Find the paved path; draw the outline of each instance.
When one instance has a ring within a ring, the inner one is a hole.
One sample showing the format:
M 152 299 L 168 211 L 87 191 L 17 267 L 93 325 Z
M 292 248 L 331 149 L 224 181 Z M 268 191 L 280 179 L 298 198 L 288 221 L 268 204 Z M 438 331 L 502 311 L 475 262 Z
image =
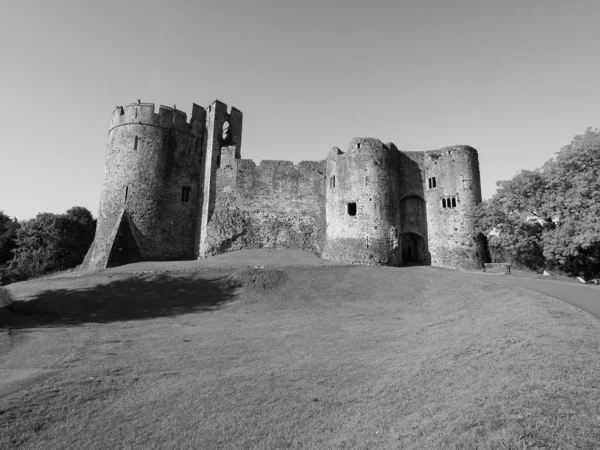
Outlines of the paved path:
M 465 276 L 482 280 L 526 288 L 549 296 L 570 304 L 600 319 L 600 288 L 593 285 L 586 285 L 560 281 L 551 280 L 526 278 L 510 275 L 487 275 L 475 273 L 468 273 L 462 272 Z

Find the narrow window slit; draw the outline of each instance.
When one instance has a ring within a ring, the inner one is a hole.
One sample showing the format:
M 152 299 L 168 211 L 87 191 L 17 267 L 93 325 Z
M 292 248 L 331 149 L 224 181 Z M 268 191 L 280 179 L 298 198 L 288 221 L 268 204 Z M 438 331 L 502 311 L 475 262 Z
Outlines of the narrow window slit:
M 184 202 L 189 202 L 191 190 L 191 188 L 187 186 L 183 186 L 182 189 L 181 201 Z

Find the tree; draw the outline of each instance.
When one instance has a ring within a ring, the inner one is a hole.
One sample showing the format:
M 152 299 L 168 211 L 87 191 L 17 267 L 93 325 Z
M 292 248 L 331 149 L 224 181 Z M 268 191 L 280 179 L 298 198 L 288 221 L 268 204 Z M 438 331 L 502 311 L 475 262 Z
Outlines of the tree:
M 94 236 L 95 222 L 87 209 L 80 207 L 70 208 L 67 214 L 59 215 L 48 213 L 40 213 L 34 218 L 23 223 L 16 234 L 16 241 L 17 247 L 14 252 L 14 257 L 8 268 L 9 275 L 16 280 L 20 280 L 42 275 L 51 272 L 64 270 L 75 267 L 82 262 Z
M 600 275 L 600 176 L 600 131 L 588 128 L 585 133 L 574 137 L 573 141 L 558 152 L 556 157 L 545 163 L 542 168 L 531 171 L 520 171 L 513 179 L 497 182 L 498 190 L 492 199 L 479 205 L 477 221 L 479 230 L 487 234 L 494 228 L 499 234 L 489 239 L 490 251 L 504 252 L 518 264 L 534 269 L 538 269 L 547 266 L 561 270 L 570 275 L 580 275 L 591 277 Z
M 8 283 L 12 281 L 12 277 L 9 276 L 8 271 L 8 263 L 12 260 L 14 255 L 13 252 L 17 245 L 16 240 L 17 230 L 19 229 L 20 225 L 16 218 L 11 219 L 0 210 L 0 285 Z
M 478 231 L 488 236 L 488 245 L 493 259 L 498 260 L 534 270 L 538 270 L 544 267 L 542 240 L 542 233 L 544 226 L 548 222 L 541 211 L 543 193 L 545 188 L 543 178 L 538 171 L 521 171 L 511 180 L 497 182 L 498 190 L 492 199 L 482 202 L 476 210 L 476 222 Z
M 13 258 L 12 250 L 16 247 L 16 232 L 20 225 L 16 218 L 12 219 L 1 211 L 0 212 L 0 266 L 5 264 Z
M 79 206 L 75 206 L 66 211 L 66 216 L 73 221 L 81 224 L 87 226 L 91 226 L 95 221 L 93 218 L 92 214 L 87 208 Z
M 555 159 L 548 161 L 542 169 L 547 181 L 547 189 L 544 202 L 545 214 L 553 218 L 556 226 L 547 228 L 544 234 L 544 255 L 549 263 L 561 268 L 569 274 L 590 277 L 600 274 L 600 130 L 588 128 L 584 134 L 576 136 L 570 144 L 562 148 Z

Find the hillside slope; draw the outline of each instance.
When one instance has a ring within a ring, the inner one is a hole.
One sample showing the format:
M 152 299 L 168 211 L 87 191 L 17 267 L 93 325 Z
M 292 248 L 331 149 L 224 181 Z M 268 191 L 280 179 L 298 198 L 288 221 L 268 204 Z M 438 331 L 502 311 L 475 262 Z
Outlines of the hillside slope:
M 285 266 L 285 257 L 275 266 L 269 266 L 270 257 L 264 257 L 265 268 L 232 268 L 232 260 L 223 259 L 221 268 L 191 272 L 129 274 L 130 266 L 78 278 L 44 280 L 10 286 L 16 301 L 5 316 L 0 341 L 0 448 L 346 448 L 594 448 L 600 440 L 599 322 L 589 315 L 553 299 L 489 281 L 467 282 L 453 271 L 419 267 L 404 268 L 316 265 L 302 259 L 301 267 Z M 155 263 L 154 270 L 173 270 L 172 266 Z

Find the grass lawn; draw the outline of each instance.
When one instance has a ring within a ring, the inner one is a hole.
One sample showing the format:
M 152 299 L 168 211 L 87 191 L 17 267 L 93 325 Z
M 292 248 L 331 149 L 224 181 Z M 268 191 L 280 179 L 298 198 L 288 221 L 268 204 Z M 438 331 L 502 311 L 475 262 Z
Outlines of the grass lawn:
M 489 280 L 469 283 L 452 271 L 427 267 L 392 268 L 333 265 L 231 269 L 224 262 L 219 270 L 183 273 L 129 274 L 108 271 L 78 278 L 42 280 L 8 286 L 18 301 L 0 315 L 0 448 L 5 449 L 369 449 L 596 449 L 600 447 L 600 322 L 591 316 L 557 300 Z

